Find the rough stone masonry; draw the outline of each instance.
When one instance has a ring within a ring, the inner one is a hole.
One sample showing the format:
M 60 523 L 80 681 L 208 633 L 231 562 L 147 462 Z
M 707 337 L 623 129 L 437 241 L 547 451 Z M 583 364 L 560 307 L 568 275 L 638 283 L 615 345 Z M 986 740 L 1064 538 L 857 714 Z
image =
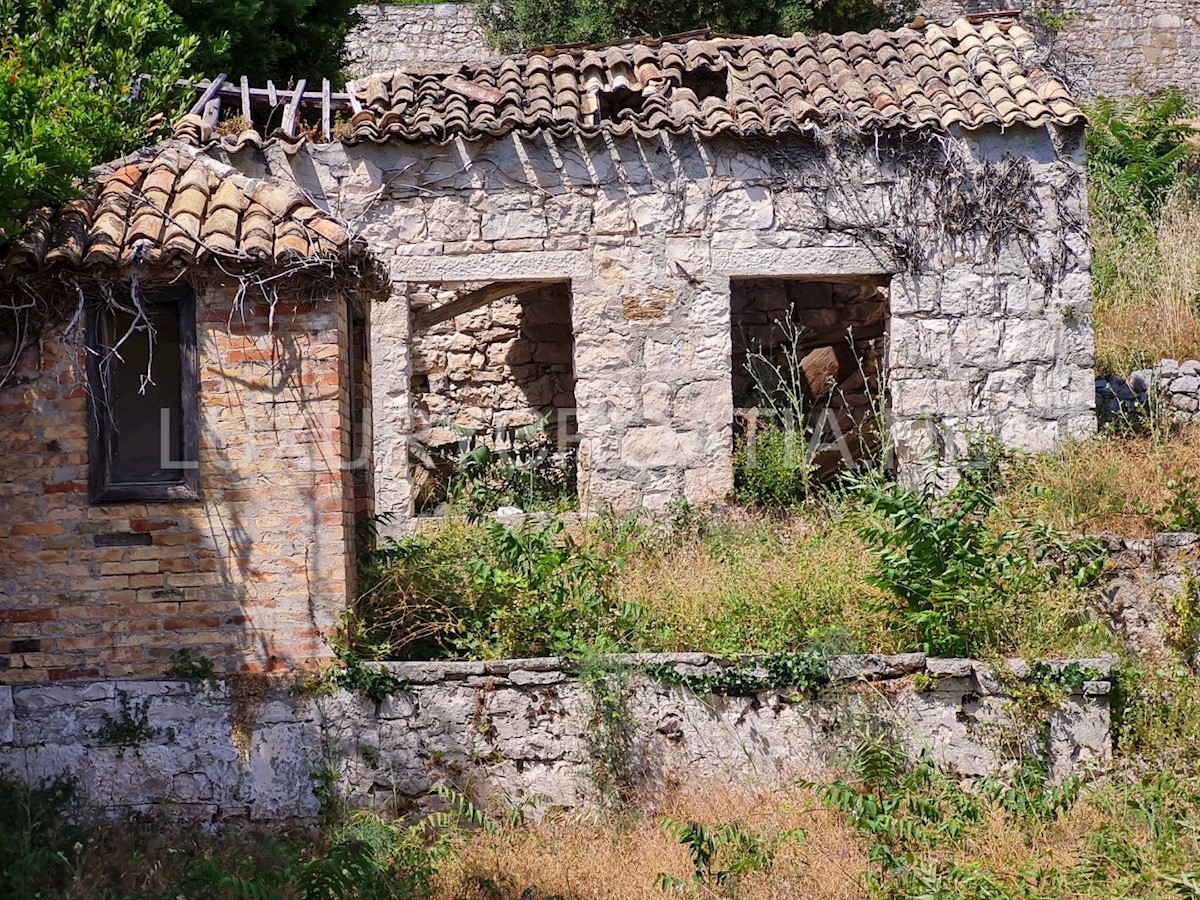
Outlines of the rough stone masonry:
M 1192 0 L 1032 0 L 1020 5 L 1007 0 L 921 0 L 917 10 L 935 20 L 948 20 L 964 14 L 1007 10 L 1019 5 L 1024 7 L 1024 18 L 1048 44 L 1057 66 L 1079 97 L 1090 100 L 1100 96 L 1118 97 L 1145 94 L 1175 86 L 1200 96 L 1200 5 Z
M 520 329 L 516 308 L 502 305 L 460 316 L 444 332 L 412 333 L 409 308 L 429 303 L 437 289 L 527 277 L 568 282 L 578 429 L 581 500 L 586 507 L 657 508 L 680 496 L 698 504 L 723 499 L 733 484 L 733 294 L 746 282 L 780 279 L 838 282 L 880 279 L 887 283 L 890 431 L 900 463 L 948 460 L 973 428 L 992 432 L 1008 445 L 1040 450 L 1095 428 L 1093 358 L 1081 129 L 1012 129 L 954 133 L 946 142 L 890 146 L 886 140 L 827 147 L 799 135 L 761 143 L 682 136 L 596 140 L 510 137 L 475 143 L 456 141 L 444 149 L 408 144 L 305 145 L 292 156 L 270 145 L 261 163 L 243 151 L 234 164 L 263 166 L 336 203 L 392 271 L 393 301 L 372 308 L 376 509 L 403 520 L 415 510 L 409 447 L 423 441 L 420 394 L 436 386 L 434 378 L 477 359 L 473 389 L 442 393 L 441 419 L 471 428 L 496 391 L 488 382 L 512 385 L 506 422 L 536 421 L 545 410 L 538 395 L 520 404 L 523 362 L 490 342 Z M 985 188 L 1007 199 L 986 218 L 967 216 L 957 227 L 947 205 L 964 209 Z M 445 352 L 445 369 L 428 368 L 428 359 Z
M 378 704 L 347 693 L 307 695 L 285 681 L 250 675 L 212 683 L 167 680 L 87 682 L 0 687 L 0 767 L 30 782 L 73 774 L 85 804 L 110 816 L 151 811 L 183 819 L 311 819 L 321 811 L 317 784 L 332 782 L 341 798 L 355 805 L 373 802 L 419 808 L 430 804 L 433 785 L 449 784 L 485 803 L 489 798 L 515 805 L 531 800 L 535 815 L 592 805 L 598 800 L 593 695 L 566 660 L 551 658 L 485 662 L 391 663 L 385 667 L 408 686 Z M 628 750 L 639 790 L 647 793 L 671 784 L 718 782 L 765 786 L 828 774 L 869 724 L 890 727 L 911 753 L 925 753 L 962 776 L 984 775 L 1002 768 L 1014 734 L 1022 743 L 1005 687 L 1029 672 L 1026 664 L 1013 660 L 1000 674 L 971 660 L 926 659 L 922 654 L 831 658 L 832 684 L 816 696 L 798 697 L 790 690 L 768 690 L 747 697 L 705 696 L 636 673 L 650 664 L 692 674 L 716 673 L 729 664 L 703 653 L 613 658 L 631 674 L 624 703 L 633 734 Z M 1026 726 L 1048 737 L 1046 762 L 1054 779 L 1103 768 L 1110 759 L 1109 658 L 1077 661 L 1089 678 Z

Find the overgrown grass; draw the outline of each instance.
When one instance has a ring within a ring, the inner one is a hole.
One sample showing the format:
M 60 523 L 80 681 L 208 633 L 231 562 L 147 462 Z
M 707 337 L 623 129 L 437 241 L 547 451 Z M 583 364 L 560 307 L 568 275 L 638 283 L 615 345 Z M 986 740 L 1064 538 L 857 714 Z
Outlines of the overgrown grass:
M 74 785 L 64 781 L 33 787 L 0 777 L 0 896 L 17 900 L 37 898 L 175 900 L 180 897 L 225 900 L 336 900 L 353 896 L 365 900 L 407 900 L 425 896 L 450 832 L 394 822 L 361 811 L 317 833 L 296 829 L 264 829 L 232 824 L 217 833 L 145 819 L 117 824 L 80 824 L 80 811 L 73 808 Z
M 1200 202 L 1188 191 L 1179 191 L 1171 195 L 1157 219 L 1146 219 L 1144 226 L 1132 230 L 1124 220 L 1106 212 L 1107 204 L 1094 200 L 1091 221 L 1097 374 L 1128 374 L 1132 371 L 1157 364 L 1163 357 L 1180 360 L 1200 357 Z
M 1189 480 L 1200 474 L 1200 426 L 1191 426 L 1174 433 L 1161 432 L 1137 435 L 1105 434 L 1089 440 L 1065 443 L 1051 453 L 1015 458 L 1008 470 L 1006 491 L 1001 499 L 1002 511 L 1009 516 L 1022 516 L 1040 521 L 1067 533 L 1111 533 L 1140 538 L 1162 531 L 1200 530 L 1200 514 L 1192 521 L 1188 506 L 1200 502 L 1200 486 Z
M 850 651 L 886 652 L 904 644 L 905 636 L 895 630 L 895 621 L 881 608 L 882 592 L 869 583 L 874 558 L 844 517 L 811 509 L 776 519 L 760 513 L 738 511 L 681 532 L 628 562 L 616 582 L 615 593 L 621 602 L 642 609 L 648 622 L 638 649 L 657 651 L 705 650 L 726 653 L 792 651 L 807 643 Z
M 1125 374 L 1167 358 L 1179 359 L 1200 355 L 1200 207 L 1195 130 L 1188 120 L 1196 113 L 1193 103 L 1179 91 L 1171 90 L 1150 97 L 1117 101 L 1101 100 L 1088 110 L 1092 125 L 1087 138 L 1091 235 L 1093 246 L 1093 292 L 1098 373 Z
M 356 605 L 349 630 L 353 650 L 366 658 L 489 658 L 551 654 L 585 658 L 598 652 L 699 650 L 728 655 L 820 649 L 823 653 L 924 651 L 944 655 L 1066 655 L 1110 647 L 1104 629 L 1087 614 L 1086 583 L 1098 572 L 1096 548 L 1078 543 L 1065 532 L 1005 510 L 986 488 L 965 482 L 944 500 L 872 478 L 778 516 L 735 508 L 702 516 L 680 507 L 671 521 L 636 517 L 507 529 L 497 523 L 446 522 L 438 529 L 386 545 L 374 558 L 374 585 Z

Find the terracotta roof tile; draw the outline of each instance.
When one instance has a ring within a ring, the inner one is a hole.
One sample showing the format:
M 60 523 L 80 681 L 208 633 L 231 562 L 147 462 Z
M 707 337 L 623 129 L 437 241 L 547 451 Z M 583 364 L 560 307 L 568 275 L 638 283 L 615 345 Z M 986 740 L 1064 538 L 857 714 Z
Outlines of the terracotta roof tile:
M 535 53 L 461 67 L 452 77 L 500 92 L 500 100 L 473 99 L 445 85 L 447 75 L 397 72 L 373 76 L 351 87 L 364 109 L 349 122 L 347 141 L 434 141 L 546 131 L 563 136 L 570 134 L 683 132 L 694 129 L 702 134 L 771 135 L 847 120 L 863 130 L 1070 124 L 1084 121 L 1065 87 L 1041 65 L 1038 49 L 1030 35 L 1015 22 L 990 20 L 978 25 L 963 18 L 950 25 L 859 34 L 709 39 L 651 45 L 640 43 Z M 695 98 L 694 77 L 726 76 L 726 95 Z M 615 113 L 595 98 L 607 92 L 628 102 Z
M 334 259 L 366 256 L 365 244 L 350 237 L 344 225 L 293 187 L 281 182 L 249 178 L 180 142 L 169 142 L 138 153 L 132 161 L 100 174 L 88 194 L 56 210 L 36 209 L 0 261 L 0 274 L 9 275 L 44 270 L 54 266 L 111 266 L 173 263 L 193 265 L 219 258 L 227 262 L 278 265 L 306 259 Z

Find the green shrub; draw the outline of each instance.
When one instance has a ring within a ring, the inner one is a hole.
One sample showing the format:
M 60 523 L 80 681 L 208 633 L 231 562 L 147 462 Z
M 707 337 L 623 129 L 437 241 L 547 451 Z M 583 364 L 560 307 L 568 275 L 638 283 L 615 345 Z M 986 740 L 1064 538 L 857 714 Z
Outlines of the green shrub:
M 236 3 L 225 3 L 218 0 L 169 0 L 170 5 L 191 32 L 202 39 L 195 61 L 195 67 L 210 78 L 223 71 L 233 76 L 247 75 L 256 84 L 272 78 L 279 85 L 293 84 L 300 78 L 308 79 L 309 89 L 319 88 L 321 77 L 341 83 L 345 37 L 357 20 L 355 12 L 356 0 L 240 0 Z
M 804 433 L 769 424 L 759 427 L 752 440 L 739 438 L 735 447 L 733 462 L 734 468 L 735 498 L 740 502 L 768 508 L 786 507 L 802 501 L 808 497 L 812 487 L 813 473 L 812 466 L 807 454 L 807 442 Z
M 635 642 L 644 625 L 643 609 L 634 604 L 616 602 L 613 596 L 615 574 L 624 563 L 636 539 L 635 519 L 573 535 L 557 519 L 544 526 L 509 528 L 493 520 L 442 533 L 435 537 L 415 536 L 387 544 L 374 556 L 375 585 L 356 603 L 353 632 L 357 651 L 378 658 L 421 655 L 496 658 L 557 654 L 573 656 L 626 648 Z
M 75 784 L 68 779 L 60 779 L 32 787 L 0 773 L 0 896 L 18 898 L 43 896 L 46 892 L 58 890 L 70 877 L 71 863 L 79 857 L 81 832 L 70 824 L 69 814 L 75 794 Z
M 578 492 L 575 448 L 559 449 L 546 430 L 551 417 L 548 413 L 538 423 L 497 432 L 491 444 L 485 443 L 478 431 L 455 427 L 462 437 L 458 443 L 430 448 L 430 459 L 439 470 L 450 468 L 451 474 L 439 487 L 436 497 L 458 512 L 474 519 L 488 515 L 503 507 L 515 507 L 527 512 L 563 512 L 577 507 Z
M 176 82 L 185 74 L 189 59 L 198 45 L 162 0 L 12 0 L 0 5 L 0 244 L 19 230 L 21 214 L 34 206 L 60 204 L 75 195 L 78 183 L 88 178 L 90 166 L 109 160 L 144 144 L 155 131 L 150 122 L 157 113 L 170 117 L 182 100 Z
M 938 499 L 931 485 L 916 489 L 861 479 L 855 489 L 872 515 L 860 521 L 858 531 L 876 553 L 880 567 L 871 580 L 899 600 L 901 617 L 918 635 L 913 648 L 935 655 L 959 656 L 1008 653 L 1018 649 L 1021 619 L 1028 613 L 1036 614 L 1039 601 L 1058 588 L 1084 585 L 1098 576 L 1104 557 L 1095 542 L 1068 539 L 1047 526 L 1014 520 L 1003 532 L 989 526 L 988 516 L 996 504 L 990 489 L 978 474 L 968 472 L 948 495 Z
M 476 14 L 486 28 L 491 42 L 507 52 L 554 43 L 611 41 L 623 37 L 642 34 L 663 35 L 708 27 L 720 32 L 752 34 L 791 34 L 797 31 L 825 31 L 839 33 L 850 30 L 862 31 L 904 21 L 916 4 L 905 0 L 770 0 L 752 4 L 723 0 L 703 2 L 636 3 L 629 0 L 603 3 L 596 0 L 557 0 L 551 4 L 540 0 L 482 0 L 476 3 Z
M 1185 94 L 1174 88 L 1147 98 L 1100 99 L 1088 110 L 1091 126 L 1087 140 L 1087 167 L 1105 215 L 1116 215 L 1138 226 L 1137 214 L 1156 216 L 1171 192 L 1180 187 L 1194 188 L 1197 176 L 1185 168 L 1196 150 L 1188 141 L 1197 131 L 1186 121 L 1195 114 L 1195 108 Z

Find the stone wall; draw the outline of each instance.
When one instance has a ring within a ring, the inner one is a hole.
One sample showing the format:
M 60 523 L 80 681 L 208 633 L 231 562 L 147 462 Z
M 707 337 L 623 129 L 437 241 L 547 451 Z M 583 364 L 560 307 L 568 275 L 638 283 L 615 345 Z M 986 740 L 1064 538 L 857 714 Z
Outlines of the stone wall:
M 1059 72 L 1083 98 L 1136 94 L 1176 86 L 1200 95 L 1200 6 L 1190 0 L 1032 0 L 1024 4 L 1024 19 L 1053 50 Z M 469 3 L 443 3 L 423 5 L 367 5 L 357 8 L 361 21 L 347 38 L 348 69 L 354 78 L 402 67 L 420 71 L 480 60 L 497 55 L 487 44 Z M 920 0 L 916 11 L 934 21 L 951 21 L 965 13 L 1012 9 L 1012 0 Z
M 1192 0 L 1032 0 L 1024 4 L 1024 22 L 1038 27 L 1039 38 L 1050 46 L 1055 69 L 1082 99 L 1139 94 L 1177 86 L 1200 96 L 1200 6 Z M 918 9 L 934 21 L 949 21 L 966 12 L 1005 10 L 1018 6 L 1009 0 L 921 0 Z
M 351 77 L 360 78 L 373 73 L 404 69 L 412 71 L 452 71 L 465 62 L 474 62 L 497 55 L 487 44 L 483 30 L 476 20 L 471 3 L 392 4 L 376 3 L 356 7 L 358 21 L 346 38 L 347 70 Z
M 340 794 L 351 803 L 380 802 L 394 809 L 429 804 L 431 786 L 449 783 L 482 799 L 497 793 L 510 804 L 535 799 L 535 815 L 592 804 L 596 799 L 591 692 L 558 658 L 498 662 L 400 663 L 386 666 L 410 686 L 378 704 L 344 693 L 309 697 L 284 681 L 246 675 L 210 685 L 178 681 L 108 681 L 0 688 L 0 767 L 30 782 L 73 773 L 85 802 L 112 815 L 147 811 L 200 820 L 313 818 L 320 810 L 317 787 L 330 772 Z M 792 691 L 765 691 L 748 697 L 701 696 L 636 673 L 623 693 L 633 731 L 631 757 L 642 794 L 667 784 L 712 781 L 773 785 L 798 777 L 821 778 L 855 742 L 869 722 L 889 725 L 912 753 L 930 752 L 937 761 L 966 776 L 995 771 L 1004 757 L 996 750 L 1012 733 L 1002 684 L 987 667 L 967 660 L 930 660 L 911 654 L 897 657 L 842 657 L 830 661 L 835 682 L 816 698 L 798 699 Z M 1110 760 L 1108 659 L 1081 661 L 1103 674 L 1047 712 L 1050 770 L 1055 778 L 1102 767 Z M 724 664 L 703 653 L 622 659 L 633 671 L 649 662 L 692 673 L 717 672 Z M 141 728 L 113 728 L 131 721 Z M 111 743 L 123 733 L 126 746 Z
M 338 621 L 352 583 L 353 483 L 343 460 L 350 459 L 349 388 L 346 367 L 346 303 L 335 295 L 304 302 L 281 301 L 272 309 L 249 301 L 235 310 L 233 287 L 201 287 L 197 294 L 200 430 L 200 500 L 89 506 L 87 397 L 82 350 L 51 332 L 42 343 L 42 355 L 0 393 L 0 431 L 5 437 L 0 505 L 0 682 L 13 683 L 77 678 L 162 675 L 172 653 L 183 649 L 214 659 L 221 671 L 298 664 L 327 656 L 324 633 Z
M 499 279 L 570 283 L 581 486 L 585 506 L 660 507 L 680 496 L 698 504 L 724 498 L 731 488 L 733 403 L 731 281 L 744 278 L 877 279 L 888 284 L 887 371 L 892 437 L 901 464 L 945 460 L 960 447 L 965 429 L 985 429 L 1009 445 L 1042 450 L 1095 428 L 1089 284 L 1082 131 L 1013 129 L 957 135 L 944 146 L 968 178 L 947 175 L 940 149 L 931 144 L 821 143 L 801 135 L 764 144 L 663 135 L 654 140 L 517 137 L 438 147 L 400 144 L 306 146 L 298 154 L 241 152 L 233 164 L 294 179 L 357 224 L 372 250 L 391 267 L 394 300 L 372 309 L 378 509 L 402 520 L 413 511 L 407 456 L 414 425 L 411 346 L 425 338 L 411 334 L 406 306 L 429 294 L 429 284 L 453 291 Z M 946 204 L 969 208 L 976 191 L 987 188 L 1008 205 L 962 233 L 945 216 Z M 474 326 L 463 315 L 453 321 L 454 334 Z
M 1167 533 L 1144 539 L 1135 539 L 1107 536 L 1108 562 L 1101 597 L 1101 606 L 1114 633 L 1136 653 L 1157 657 L 1170 649 L 1183 649 L 1193 655 L 1192 664 L 1200 667 L 1200 634 L 1181 633 L 1184 622 L 1195 621 L 1195 612 L 1200 606 L 1200 535 L 1187 533 Z
M 1097 409 L 1105 417 L 1134 417 L 1149 413 L 1151 402 L 1158 403 L 1161 414 L 1169 421 L 1180 424 L 1200 423 L 1200 361 L 1192 360 L 1181 363 L 1175 360 L 1165 359 L 1153 368 L 1135 371 L 1127 379 L 1117 375 L 1096 378 Z

